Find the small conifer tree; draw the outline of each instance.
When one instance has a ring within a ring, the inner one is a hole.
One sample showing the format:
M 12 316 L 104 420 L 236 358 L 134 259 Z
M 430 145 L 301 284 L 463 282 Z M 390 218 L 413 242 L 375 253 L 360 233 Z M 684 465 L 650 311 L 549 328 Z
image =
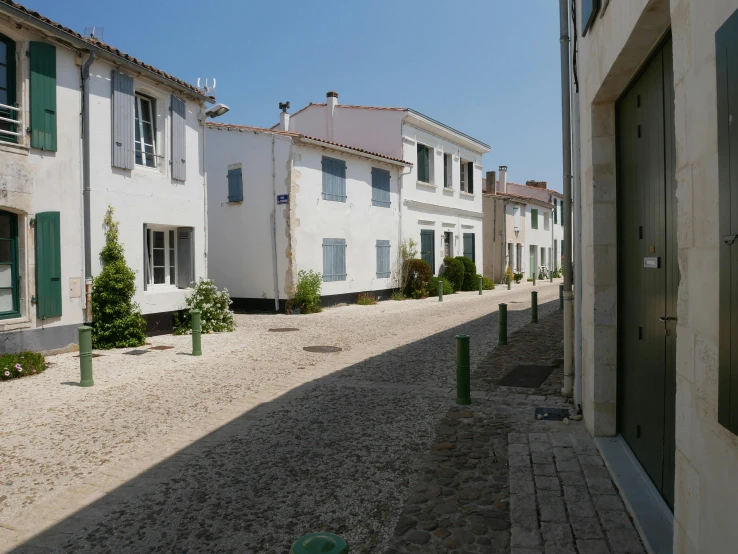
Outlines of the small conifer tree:
M 92 334 L 93 348 L 105 349 L 140 346 L 144 344 L 146 323 L 141 314 L 139 306 L 133 300 L 136 290 L 134 271 L 126 265 L 123 246 L 119 243 L 119 232 L 118 223 L 113 218 L 113 207 L 109 206 L 104 220 L 106 237 L 106 243 L 99 254 L 103 267 L 102 271 L 93 281 L 92 299 L 93 329 Z

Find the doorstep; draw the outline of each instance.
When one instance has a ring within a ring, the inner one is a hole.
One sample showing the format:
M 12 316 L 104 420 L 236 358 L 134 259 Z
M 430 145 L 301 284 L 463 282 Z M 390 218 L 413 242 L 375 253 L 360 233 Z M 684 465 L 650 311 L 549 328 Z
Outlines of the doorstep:
M 622 436 L 617 437 L 596 437 L 595 442 L 637 528 L 649 553 L 654 554 L 673 554 L 673 514 L 649 478 Z

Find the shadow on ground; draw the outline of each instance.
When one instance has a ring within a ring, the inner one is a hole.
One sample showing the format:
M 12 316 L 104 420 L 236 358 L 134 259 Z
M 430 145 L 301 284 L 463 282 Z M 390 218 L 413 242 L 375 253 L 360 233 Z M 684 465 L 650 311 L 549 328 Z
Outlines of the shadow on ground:
M 294 389 L 275 400 L 252 409 L 27 542 L 12 552 L 195 552 L 288 553 L 292 542 L 304 533 L 327 529 L 346 537 L 353 553 L 379 554 L 386 549 L 400 515 L 403 502 L 422 469 L 422 458 L 433 442 L 439 422 L 455 404 L 455 334 L 470 334 L 473 366 L 483 359 L 497 341 L 497 312 L 368 359 Z M 508 326 L 510 333 L 530 320 L 530 311 L 510 308 Z M 556 310 L 557 300 L 538 306 L 542 315 Z

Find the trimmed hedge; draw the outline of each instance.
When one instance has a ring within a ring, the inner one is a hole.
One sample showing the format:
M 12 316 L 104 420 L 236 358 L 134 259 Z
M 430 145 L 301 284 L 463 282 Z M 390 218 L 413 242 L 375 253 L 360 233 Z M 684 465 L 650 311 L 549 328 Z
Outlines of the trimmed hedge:
M 405 274 L 408 278 L 404 292 L 407 297 L 414 298 L 422 298 L 428 296 L 428 288 L 429 282 L 432 276 L 432 271 L 429 264 L 423 260 L 419 259 L 410 259 L 405 262 Z
M 478 286 L 476 267 L 475 263 L 469 258 L 462 256 L 457 256 L 456 259 L 462 262 L 464 266 L 464 275 L 461 290 L 466 291 L 470 291 L 477 290 Z
M 485 277 L 482 277 L 482 289 L 485 290 L 493 290 L 495 287 L 494 281 L 490 279 Z M 480 275 L 476 275 L 477 279 L 481 276 Z
M 14 354 L 6 354 L 0 355 L 0 381 L 9 380 L 41 373 L 47 368 L 47 364 L 43 355 L 35 352 L 25 351 Z
M 428 296 L 434 297 L 439 295 L 439 280 L 443 281 L 443 291 L 444 295 L 453 294 L 454 290 L 452 284 L 446 279 L 433 276 L 429 281 Z
M 459 258 L 446 257 L 443 261 L 444 268 L 442 274 L 444 281 L 448 281 L 452 286 L 454 291 L 458 291 L 462 289 L 465 270 L 463 262 Z

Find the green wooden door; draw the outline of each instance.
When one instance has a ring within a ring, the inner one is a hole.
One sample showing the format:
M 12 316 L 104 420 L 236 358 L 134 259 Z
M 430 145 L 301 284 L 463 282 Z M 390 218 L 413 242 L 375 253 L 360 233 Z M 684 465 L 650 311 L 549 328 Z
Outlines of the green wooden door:
M 19 305 L 18 258 L 18 219 L 16 214 L 0 210 L 0 319 L 8 319 L 20 316 Z
M 618 133 L 618 417 L 619 430 L 668 504 L 673 507 L 675 439 L 676 345 L 676 298 L 679 279 L 676 243 L 676 199 L 672 56 L 672 47 L 670 39 L 654 56 L 642 73 L 617 103 Z
M 430 230 L 421 230 L 421 259 L 425 260 L 430 266 L 432 272 L 435 276 L 435 254 L 434 235 L 434 231 Z
M 44 319 L 62 316 L 61 262 L 60 212 L 43 212 L 36 215 L 36 266 L 37 288 L 36 292 L 37 302 L 37 315 L 39 319 Z

